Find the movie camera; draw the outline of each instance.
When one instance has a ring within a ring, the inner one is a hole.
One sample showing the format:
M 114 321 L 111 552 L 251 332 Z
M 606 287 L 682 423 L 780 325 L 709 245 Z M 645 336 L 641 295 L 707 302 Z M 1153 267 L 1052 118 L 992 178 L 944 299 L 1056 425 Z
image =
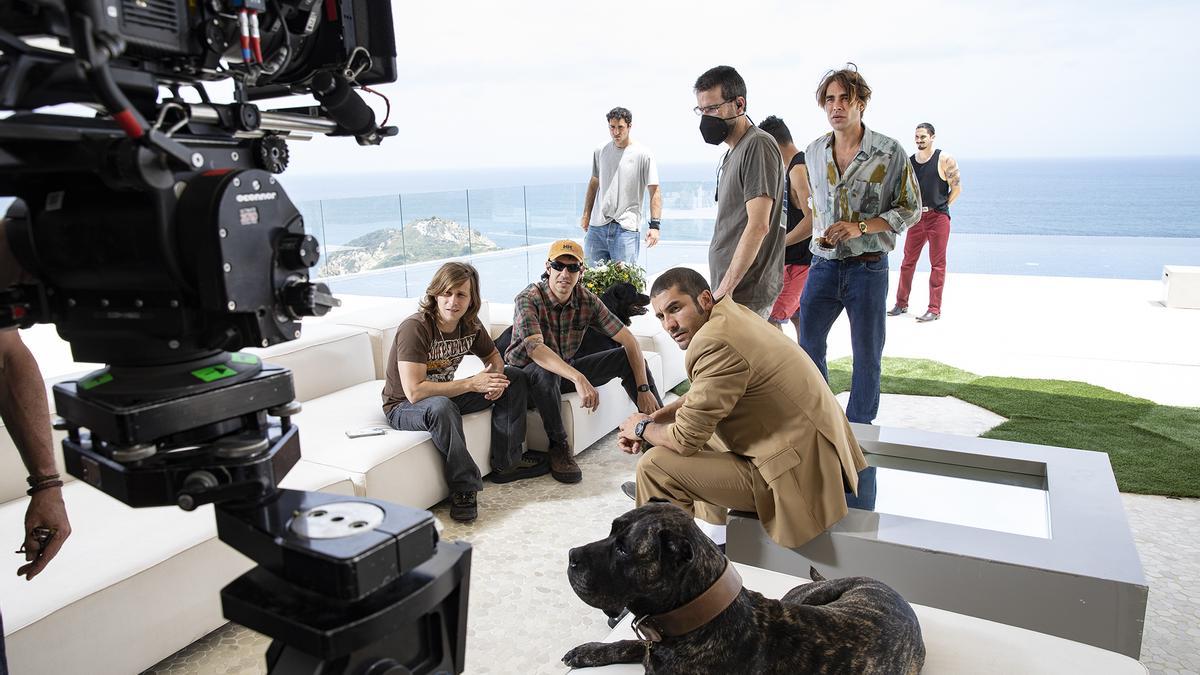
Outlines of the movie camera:
M 54 386 L 68 472 L 133 507 L 215 504 L 219 538 L 260 564 L 221 591 L 225 617 L 274 638 L 267 660 L 271 672 L 394 674 L 462 671 L 471 549 L 465 544 L 439 542 L 431 514 L 374 500 L 279 489 L 276 484 L 301 457 L 291 373 L 238 350 L 299 338 L 302 317 L 323 315 L 338 304 L 326 285 L 308 278 L 320 249 L 276 177 L 288 167 L 288 142 L 317 135 L 352 136 L 362 145 L 376 145 L 397 131 L 379 123 L 357 91 L 396 80 L 396 53 L 390 2 L 383 0 L 14 0 L 0 5 L 0 110 L 12 113 L 0 120 L 0 195 L 18 197 L 5 220 L 7 242 L 32 281 L 0 290 L 0 326 L 53 322 L 78 361 L 108 364 L 83 378 Z M 312 95 L 320 105 L 266 111 L 254 102 L 289 95 Z M 232 81 L 233 101 L 214 102 L 205 85 Z M 89 118 L 53 107 L 66 104 L 94 112 Z

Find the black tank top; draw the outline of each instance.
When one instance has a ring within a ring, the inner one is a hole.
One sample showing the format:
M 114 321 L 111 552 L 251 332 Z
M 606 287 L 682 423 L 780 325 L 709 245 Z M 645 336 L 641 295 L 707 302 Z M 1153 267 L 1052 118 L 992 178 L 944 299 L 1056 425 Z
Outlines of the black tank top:
M 793 167 L 804 164 L 804 152 L 798 152 L 789 163 L 785 175 L 785 188 L 784 201 L 786 220 L 786 231 L 791 232 L 803 218 L 803 212 L 799 206 L 791 203 L 790 172 Z M 810 248 L 811 236 L 809 238 L 797 243 L 786 247 L 784 260 L 785 264 L 806 265 L 811 264 L 812 254 Z
M 940 149 L 936 149 L 930 159 L 923 164 L 917 161 L 915 153 L 909 157 L 920 188 L 923 206 L 945 214 L 949 215 L 948 202 L 949 184 L 940 177 L 938 169 L 940 158 Z

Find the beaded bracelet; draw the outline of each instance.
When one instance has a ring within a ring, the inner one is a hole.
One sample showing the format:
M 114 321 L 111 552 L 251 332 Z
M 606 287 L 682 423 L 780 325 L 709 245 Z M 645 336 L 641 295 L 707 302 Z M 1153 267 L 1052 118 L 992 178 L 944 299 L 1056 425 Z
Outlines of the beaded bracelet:
M 48 489 L 62 487 L 64 484 L 63 480 L 55 479 L 48 480 L 39 482 L 27 490 L 27 495 L 31 496 L 37 492 Z

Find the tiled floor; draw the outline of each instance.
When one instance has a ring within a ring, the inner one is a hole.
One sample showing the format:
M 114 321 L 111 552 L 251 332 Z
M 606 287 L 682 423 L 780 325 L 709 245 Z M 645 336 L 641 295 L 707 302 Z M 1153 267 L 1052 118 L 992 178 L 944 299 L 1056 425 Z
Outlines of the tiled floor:
M 546 477 L 499 486 L 488 483 L 480 498 L 480 518 L 470 526 L 450 521 L 444 503 L 432 511 L 444 526 L 444 539 L 464 539 L 474 545 L 466 672 L 474 674 L 564 673 L 559 657 L 577 643 L 601 639 L 608 631 L 603 615 L 579 602 L 568 586 L 565 573 L 567 549 L 607 535 L 611 520 L 633 504 L 619 492 L 619 484 L 631 476 L 634 459 L 617 451 L 612 434 L 577 456 L 586 478 L 578 485 L 562 485 Z M 1151 589 L 1141 661 L 1154 673 L 1200 673 L 1200 592 L 1192 581 L 1200 577 L 1200 547 L 1193 533 L 1200 531 L 1200 501 L 1135 495 L 1122 495 Z M 234 674 L 266 672 L 262 659 L 269 640 L 231 624 L 160 663 L 148 672 L 178 674 Z M 879 422 L 900 426 L 915 426 L 935 431 L 979 434 L 997 422 L 952 400 L 883 396 Z

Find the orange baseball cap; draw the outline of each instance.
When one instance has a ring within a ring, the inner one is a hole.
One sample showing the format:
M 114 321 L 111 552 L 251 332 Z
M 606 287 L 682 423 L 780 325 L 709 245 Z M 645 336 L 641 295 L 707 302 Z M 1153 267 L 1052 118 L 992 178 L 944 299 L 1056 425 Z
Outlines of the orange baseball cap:
M 570 256 L 581 262 L 584 260 L 582 247 L 573 240 L 565 239 L 556 241 L 550 247 L 548 256 L 548 260 L 554 260 L 561 256 Z

